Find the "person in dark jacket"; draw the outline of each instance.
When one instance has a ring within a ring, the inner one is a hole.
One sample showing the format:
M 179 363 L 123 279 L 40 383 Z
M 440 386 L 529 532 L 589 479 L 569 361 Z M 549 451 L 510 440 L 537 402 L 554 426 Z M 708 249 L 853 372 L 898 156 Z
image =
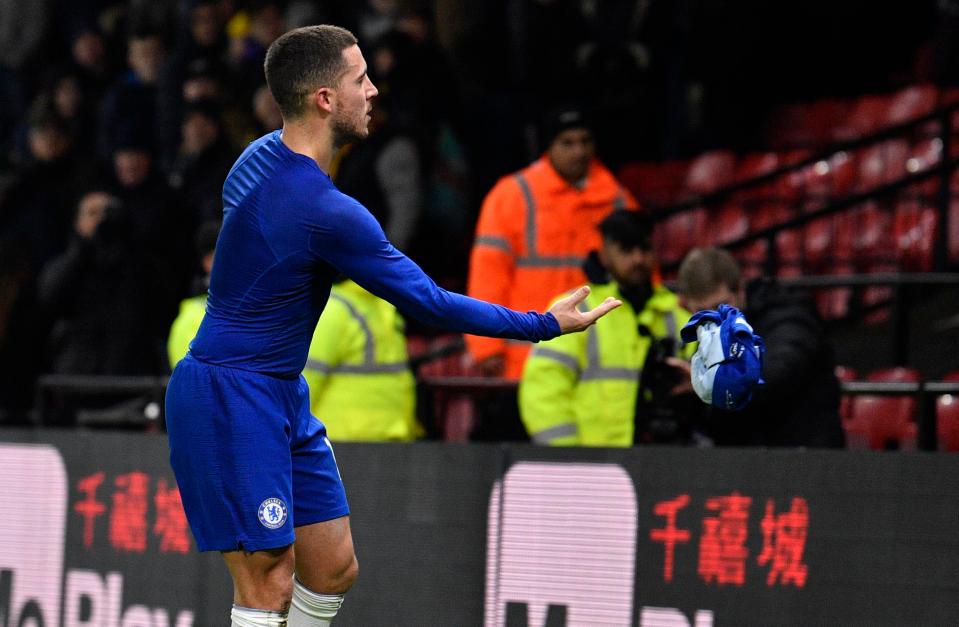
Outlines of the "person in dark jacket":
M 766 346 L 763 374 L 766 385 L 758 389 L 751 403 L 741 412 L 725 412 L 712 408 L 705 419 L 704 429 L 716 445 L 726 446 L 758 445 L 792 447 L 840 448 L 844 446 L 844 435 L 839 416 L 840 387 L 834 372 L 835 365 L 832 349 L 826 339 L 823 326 L 811 299 L 804 293 L 786 289 L 773 280 L 761 279 L 744 285 L 739 265 L 727 251 L 715 248 L 697 248 L 687 254 L 679 269 L 678 288 L 682 301 L 689 311 L 713 309 L 724 303 L 741 309 L 756 332 L 764 338 Z
M 129 210 L 103 190 L 91 190 L 82 196 L 78 205 L 73 237 L 65 252 L 49 261 L 38 280 L 38 301 L 55 322 L 50 342 L 51 358 L 50 371 L 59 374 L 90 374 L 135 375 L 162 374 L 165 370 L 162 347 L 167 321 L 160 318 L 160 304 L 164 299 L 164 271 L 133 237 Z

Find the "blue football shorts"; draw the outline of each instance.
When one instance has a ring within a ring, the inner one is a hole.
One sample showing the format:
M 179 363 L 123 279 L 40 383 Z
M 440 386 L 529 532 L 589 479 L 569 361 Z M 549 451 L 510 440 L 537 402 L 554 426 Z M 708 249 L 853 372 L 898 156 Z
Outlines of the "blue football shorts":
M 204 363 L 188 355 L 178 363 L 170 379 L 166 397 L 166 417 L 172 465 L 190 527 L 200 551 L 260 550 L 285 546 L 294 542 L 294 527 L 335 519 L 349 514 L 348 502 L 324 424 L 310 414 L 308 387 L 302 376 L 296 379 L 284 379 L 243 370 Z

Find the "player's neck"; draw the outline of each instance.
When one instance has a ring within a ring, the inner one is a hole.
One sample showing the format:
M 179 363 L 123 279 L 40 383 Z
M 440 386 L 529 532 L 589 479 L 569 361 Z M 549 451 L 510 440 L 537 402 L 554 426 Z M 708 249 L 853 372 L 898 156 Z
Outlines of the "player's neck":
M 286 120 L 283 126 L 282 141 L 292 151 L 309 157 L 314 160 L 322 171 L 329 174 L 333 156 L 335 152 L 330 129 L 325 125 L 307 120 Z

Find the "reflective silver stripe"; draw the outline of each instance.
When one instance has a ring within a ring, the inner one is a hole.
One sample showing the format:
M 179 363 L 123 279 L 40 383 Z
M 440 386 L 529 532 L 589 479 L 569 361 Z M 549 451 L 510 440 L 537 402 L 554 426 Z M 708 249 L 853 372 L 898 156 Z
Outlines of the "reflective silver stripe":
M 541 444 L 547 444 L 559 438 L 574 436 L 578 435 L 578 430 L 576 424 L 572 423 L 568 423 L 555 426 L 536 433 L 532 434 L 532 439 L 534 443 Z
M 408 362 L 379 363 L 358 365 L 354 364 L 345 364 L 334 366 L 318 360 L 308 359 L 306 366 L 309 369 L 315 370 L 325 375 L 333 373 L 346 374 L 388 374 L 402 372 L 408 368 Z
M 369 365 L 375 363 L 375 344 L 373 335 L 366 320 L 355 308 L 349 301 L 335 293 L 331 293 L 330 298 L 338 301 L 348 310 L 349 314 L 357 320 L 365 337 L 363 360 L 364 365 Z
M 382 363 L 363 365 L 340 365 L 333 368 L 330 372 L 345 374 L 385 374 L 402 372 L 408 368 L 408 364 L 405 362 Z
M 342 364 L 334 365 L 314 359 L 308 359 L 306 367 L 324 374 L 338 373 L 343 374 L 388 374 L 402 372 L 408 368 L 408 362 L 377 363 L 375 359 L 375 340 L 368 323 L 364 316 L 347 300 L 338 294 L 331 293 L 330 297 L 343 305 L 351 316 L 358 322 L 365 338 L 363 360 L 363 364 Z
M 510 338 L 506 340 L 507 345 L 508 344 L 520 345 L 525 346 L 532 346 L 533 343 L 530 341 Z
M 505 238 L 493 236 L 478 236 L 475 241 L 475 245 L 482 245 L 501 250 L 508 253 L 512 252 L 511 248 L 508 241 Z
M 332 366 L 328 363 L 313 359 L 308 359 L 306 363 L 306 369 L 314 370 L 319 372 L 324 375 L 329 373 L 332 369 Z
M 598 367 L 585 370 L 580 377 L 580 381 L 613 380 L 621 380 L 635 382 L 639 382 L 639 369 L 635 369 L 615 367 Z
M 674 312 L 669 311 L 664 314 L 664 320 L 667 331 L 667 337 L 672 338 L 678 338 L 677 327 Z
M 579 257 L 552 257 L 526 256 L 517 259 L 516 264 L 519 267 L 530 267 L 551 268 L 572 267 L 578 269 L 582 267 L 584 259 Z
M 518 184 L 525 199 L 527 211 L 526 229 L 527 249 L 527 257 L 536 257 L 536 208 L 535 201 L 528 183 L 522 173 L 517 173 L 514 177 Z
M 580 269 L 584 261 L 583 257 L 569 256 L 540 256 L 536 250 L 537 235 L 536 218 L 536 204 L 530 186 L 522 173 L 516 173 L 514 177 L 525 199 L 527 215 L 526 224 L 526 254 L 517 257 L 516 263 L 517 267 L 538 268 L 567 268 Z
M 580 381 L 615 380 L 638 381 L 641 369 L 636 369 L 620 367 L 606 367 L 601 365 L 600 351 L 598 333 L 598 325 L 593 325 L 587 329 L 587 366 L 580 376 Z M 589 310 L 585 300 L 578 307 L 584 311 Z
M 533 351 L 533 357 L 543 358 L 557 362 L 565 366 L 574 372 L 579 373 L 579 365 L 577 359 L 570 355 L 545 347 L 536 347 Z

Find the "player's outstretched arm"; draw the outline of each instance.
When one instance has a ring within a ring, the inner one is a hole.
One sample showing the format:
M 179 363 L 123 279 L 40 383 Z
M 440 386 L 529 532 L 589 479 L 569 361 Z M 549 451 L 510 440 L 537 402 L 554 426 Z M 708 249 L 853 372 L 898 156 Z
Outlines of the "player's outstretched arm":
M 586 312 L 578 310 L 578 305 L 583 302 L 590 292 L 590 288 L 586 285 L 575 290 L 568 296 L 558 301 L 549 309 L 559 324 L 562 334 L 577 332 L 584 330 L 593 324 L 601 317 L 622 304 L 619 300 L 609 297 L 602 303 L 595 308 Z

